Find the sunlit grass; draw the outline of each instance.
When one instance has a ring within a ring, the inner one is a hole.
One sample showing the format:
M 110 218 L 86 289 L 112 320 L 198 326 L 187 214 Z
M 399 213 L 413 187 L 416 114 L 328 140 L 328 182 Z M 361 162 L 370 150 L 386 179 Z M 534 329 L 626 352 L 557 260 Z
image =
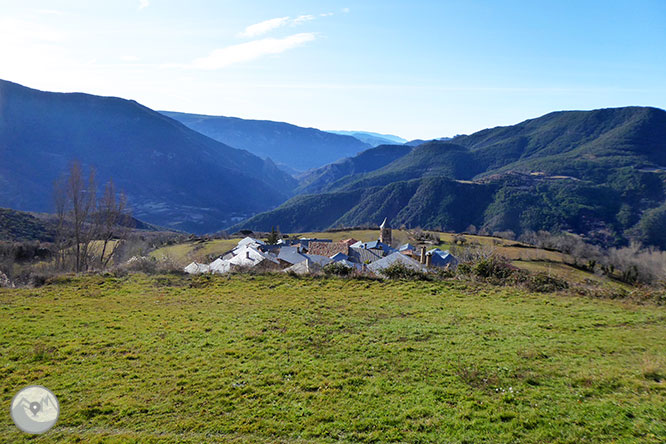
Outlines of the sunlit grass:
M 14 393 L 27 384 L 42 384 L 56 392 L 62 407 L 59 423 L 49 434 L 29 439 L 15 429 L 8 415 L 0 415 L 0 436 L 4 442 L 334 442 L 662 442 L 666 432 L 666 386 L 662 378 L 666 356 L 666 308 L 558 295 L 535 295 L 522 290 L 453 282 L 391 282 L 274 276 L 140 276 L 76 278 L 36 289 L 0 289 L 0 389 L 5 412 Z

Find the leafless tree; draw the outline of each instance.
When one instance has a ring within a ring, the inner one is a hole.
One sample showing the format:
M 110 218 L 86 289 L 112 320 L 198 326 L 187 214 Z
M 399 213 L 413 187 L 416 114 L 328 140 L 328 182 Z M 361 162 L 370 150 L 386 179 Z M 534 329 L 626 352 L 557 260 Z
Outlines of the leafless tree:
M 56 228 L 54 241 L 55 251 L 55 265 L 56 269 L 61 270 L 65 268 L 66 252 L 69 246 L 68 241 L 70 237 L 67 232 L 68 231 L 67 218 L 68 213 L 67 202 L 66 182 L 64 178 L 59 178 L 54 185 L 54 202 L 56 217 Z
M 96 209 L 96 194 L 95 171 L 91 168 L 87 181 L 84 176 L 80 162 L 74 162 L 71 167 L 67 181 L 67 198 L 71 206 L 71 221 L 72 225 L 75 254 L 75 270 L 77 273 L 87 269 L 88 263 L 88 256 L 90 244 L 96 234 L 97 224 L 91 223 L 91 217 Z
M 105 187 L 104 193 L 98 205 L 97 215 L 100 232 L 100 240 L 103 242 L 99 258 L 99 262 L 102 268 L 106 268 L 111 260 L 116 254 L 121 244 L 122 240 L 126 239 L 131 227 L 131 219 L 126 211 L 126 197 L 122 192 L 117 197 L 113 181 L 109 181 Z
M 114 184 L 110 182 L 105 186 L 103 195 L 98 199 L 94 168 L 85 178 L 80 162 L 73 162 L 67 176 L 56 182 L 54 195 L 56 215 L 56 244 L 57 252 L 56 267 L 60 269 L 71 268 L 78 273 L 93 267 L 105 268 L 116 254 L 122 240 L 126 238 L 130 228 L 130 218 L 126 210 L 126 197 L 122 194 L 117 196 Z

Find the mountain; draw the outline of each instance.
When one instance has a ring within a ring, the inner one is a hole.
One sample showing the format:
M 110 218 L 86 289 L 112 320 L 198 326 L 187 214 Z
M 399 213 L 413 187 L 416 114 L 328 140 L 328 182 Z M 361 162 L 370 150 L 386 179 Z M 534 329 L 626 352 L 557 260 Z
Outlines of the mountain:
M 263 158 L 270 158 L 282 167 L 303 171 L 322 166 L 348 156 L 352 156 L 372 146 L 348 135 L 341 135 L 310 128 L 305 128 L 281 122 L 258 120 L 249 120 L 232 117 L 212 116 L 163 111 L 163 114 L 180 122 L 192 129 L 223 143 L 246 150 Z
M 54 214 L 24 212 L 6 208 L 0 208 L 0 242 L 7 241 L 15 241 L 19 242 L 30 241 L 34 241 L 53 242 L 55 237 L 58 223 L 57 218 Z M 143 222 L 131 216 L 122 220 L 119 225 L 130 229 L 134 232 L 145 234 L 149 232 L 165 232 L 170 231 L 157 226 Z
M 295 180 L 280 170 L 270 160 L 266 161 L 246 151 L 233 148 L 196 132 L 168 117 L 130 100 L 77 93 L 54 93 L 38 91 L 5 81 L 0 81 L 0 206 L 29 211 L 48 212 L 53 210 L 53 182 L 66 171 L 73 160 L 79 160 L 85 168 L 95 167 L 100 184 L 113 178 L 117 188 L 126 193 L 134 215 L 150 223 L 191 232 L 206 232 L 218 230 L 258 212 L 272 208 L 285 200 L 296 185 Z
M 382 145 L 362 152 L 356 156 L 344 159 L 317 169 L 310 170 L 298 176 L 299 182 L 298 193 L 314 193 L 323 191 L 328 187 L 345 177 L 355 177 L 355 175 L 374 171 L 387 165 L 397 159 L 408 154 L 412 148 L 402 145 Z
M 52 241 L 55 234 L 55 224 L 49 224 L 36 216 L 29 213 L 4 208 L 0 208 L 0 241 L 28 241 L 32 240 L 45 241 Z
M 390 144 L 403 144 L 407 142 L 407 140 L 397 136 L 363 131 L 327 131 L 334 134 L 335 134 L 352 136 L 373 147 Z
M 487 232 L 511 230 L 518 234 L 530 230 L 567 230 L 582 234 L 599 242 L 619 244 L 635 239 L 666 248 L 666 239 L 659 240 L 660 227 L 666 230 L 666 200 L 666 111 L 644 106 L 600 110 L 555 112 L 511 126 L 494 128 L 444 141 L 439 140 L 422 143 L 404 155 L 374 170 L 338 176 L 314 187 L 315 181 L 298 186 L 305 191 L 318 188 L 320 194 L 295 197 L 271 212 L 258 215 L 238 226 L 263 230 L 277 224 L 286 232 L 290 226 L 299 226 L 299 230 L 318 230 L 337 226 L 378 223 L 387 215 L 393 224 L 459 231 L 472 225 Z M 334 214 L 323 216 L 317 212 L 330 212 Z

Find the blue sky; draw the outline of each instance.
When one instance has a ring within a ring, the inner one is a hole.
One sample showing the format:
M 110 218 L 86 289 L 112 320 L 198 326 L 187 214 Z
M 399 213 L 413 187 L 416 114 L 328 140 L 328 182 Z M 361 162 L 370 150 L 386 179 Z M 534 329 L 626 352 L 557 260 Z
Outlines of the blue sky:
M 449 136 L 494 126 L 511 124 L 556 110 L 642 105 L 666 108 L 666 0 L 600 1 L 525 1 L 519 0 L 417 1 L 204 1 L 128 0 L 102 1 L 0 1 L 0 78 L 45 90 L 77 91 L 135 99 L 151 108 L 282 121 L 325 129 L 365 130 L 396 134 L 409 139 Z

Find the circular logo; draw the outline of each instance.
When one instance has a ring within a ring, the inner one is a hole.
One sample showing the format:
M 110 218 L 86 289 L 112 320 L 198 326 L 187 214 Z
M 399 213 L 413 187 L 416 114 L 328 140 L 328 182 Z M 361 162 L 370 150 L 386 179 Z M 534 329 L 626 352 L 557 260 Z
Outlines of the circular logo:
M 14 422 L 17 427 L 24 432 L 32 434 L 39 434 L 48 431 L 57 421 L 59 414 L 59 404 L 55 395 L 49 390 L 42 386 L 27 386 L 16 394 L 12 401 L 11 408 L 11 415 Z

